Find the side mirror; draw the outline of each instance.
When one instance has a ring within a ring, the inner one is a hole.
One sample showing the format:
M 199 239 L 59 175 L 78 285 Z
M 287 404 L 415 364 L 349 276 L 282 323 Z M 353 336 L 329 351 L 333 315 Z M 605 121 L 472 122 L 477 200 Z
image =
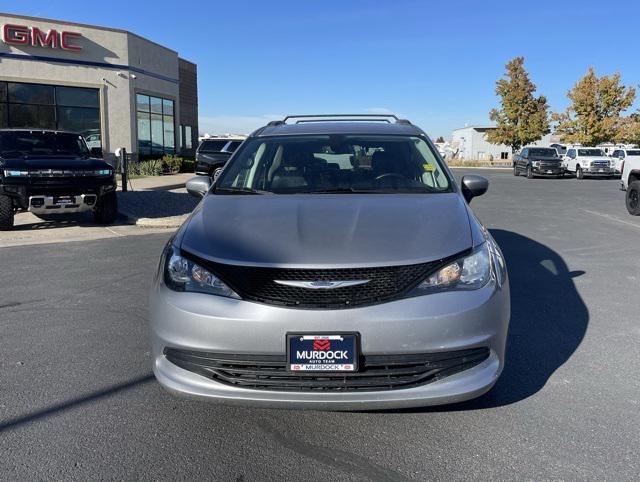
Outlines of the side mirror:
M 461 188 L 463 196 L 468 203 L 475 197 L 483 195 L 488 190 L 489 184 L 489 180 L 481 176 L 475 175 L 467 175 L 462 178 L 462 184 Z
M 103 158 L 103 153 L 102 148 L 98 147 L 94 147 L 90 149 L 90 155 L 95 158 Z
M 197 198 L 202 198 L 209 190 L 211 186 L 211 179 L 207 176 L 197 176 L 188 180 L 186 184 L 186 188 L 189 194 Z

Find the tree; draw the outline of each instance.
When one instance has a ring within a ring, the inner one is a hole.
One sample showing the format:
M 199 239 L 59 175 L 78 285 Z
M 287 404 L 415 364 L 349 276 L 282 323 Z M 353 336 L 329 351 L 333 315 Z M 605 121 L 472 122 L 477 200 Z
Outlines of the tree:
M 445 141 L 444 137 L 443 136 L 439 136 L 436 140 L 435 142 L 438 143 L 444 143 Z
M 543 96 L 535 97 L 536 87 L 531 81 L 527 72 L 524 67 L 524 57 L 516 57 L 506 64 L 506 76 L 496 81 L 496 94 L 500 97 L 501 109 L 491 109 L 488 117 L 496 124 L 496 128 L 488 132 L 487 137 L 488 141 L 494 144 L 504 144 L 510 146 L 514 151 L 527 144 L 539 139 L 550 131 L 547 99 Z
M 613 140 L 618 143 L 626 143 L 640 145 L 640 113 L 634 113 L 629 116 L 621 118 L 618 130 Z
M 620 83 L 620 74 L 598 77 L 594 69 L 590 67 L 586 75 L 577 82 L 567 95 L 571 103 L 564 113 L 557 113 L 552 116 L 553 121 L 557 122 L 556 133 L 560 135 L 563 142 L 578 143 L 589 146 L 604 142 L 608 142 L 620 137 L 626 130 L 628 135 L 634 130 L 633 122 L 621 118 L 620 114 L 631 106 L 635 99 L 636 92 L 634 87 L 626 87 Z

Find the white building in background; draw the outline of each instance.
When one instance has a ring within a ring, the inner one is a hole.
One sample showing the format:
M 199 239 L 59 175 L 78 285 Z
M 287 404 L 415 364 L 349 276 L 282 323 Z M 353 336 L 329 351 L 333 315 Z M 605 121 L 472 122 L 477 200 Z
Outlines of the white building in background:
M 504 145 L 491 144 L 487 139 L 487 132 L 494 129 L 494 126 L 467 126 L 453 131 L 451 141 L 451 148 L 454 153 L 454 158 L 465 160 L 491 160 L 498 161 L 511 159 L 513 154 L 511 147 Z M 547 134 L 538 141 L 530 144 L 542 147 L 547 147 L 553 142 L 551 134 Z

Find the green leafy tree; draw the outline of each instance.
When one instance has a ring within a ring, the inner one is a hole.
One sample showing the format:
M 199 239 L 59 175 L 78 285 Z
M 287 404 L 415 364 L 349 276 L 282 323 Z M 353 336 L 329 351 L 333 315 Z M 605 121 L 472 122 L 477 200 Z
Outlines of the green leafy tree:
M 487 137 L 488 141 L 494 144 L 504 144 L 510 146 L 514 151 L 527 144 L 538 140 L 550 131 L 547 99 L 543 96 L 535 97 L 536 87 L 531 81 L 527 72 L 524 67 L 524 57 L 517 57 L 506 63 L 506 76 L 496 81 L 496 93 L 500 99 L 501 107 L 490 111 L 489 118 L 496 123 L 496 128 L 488 132 Z
M 553 114 L 552 118 L 557 124 L 555 132 L 560 135 L 563 142 L 578 143 L 588 146 L 617 139 L 626 134 L 631 135 L 634 129 L 634 123 L 621 117 L 621 113 L 633 104 L 636 93 L 635 88 L 622 86 L 619 73 L 609 76 L 598 77 L 594 69 L 590 67 L 586 75 L 577 82 L 567 95 L 571 103 L 565 112 Z

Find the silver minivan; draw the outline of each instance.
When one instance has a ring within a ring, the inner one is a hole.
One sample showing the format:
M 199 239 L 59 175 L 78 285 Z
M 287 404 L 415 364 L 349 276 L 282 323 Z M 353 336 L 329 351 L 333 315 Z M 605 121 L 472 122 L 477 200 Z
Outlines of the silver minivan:
M 391 116 L 298 116 L 272 122 L 252 134 L 237 150 L 212 186 L 209 177 L 196 177 L 187 184 L 188 192 L 203 199 L 168 243 L 162 255 L 151 293 L 151 317 L 154 376 L 173 393 L 204 399 L 272 407 L 353 410 L 413 407 L 457 402 L 479 396 L 492 388 L 502 371 L 510 310 L 509 284 L 503 254 L 469 207 L 470 200 L 488 190 L 488 180 L 468 174 L 459 187 L 427 135 L 408 121 Z

